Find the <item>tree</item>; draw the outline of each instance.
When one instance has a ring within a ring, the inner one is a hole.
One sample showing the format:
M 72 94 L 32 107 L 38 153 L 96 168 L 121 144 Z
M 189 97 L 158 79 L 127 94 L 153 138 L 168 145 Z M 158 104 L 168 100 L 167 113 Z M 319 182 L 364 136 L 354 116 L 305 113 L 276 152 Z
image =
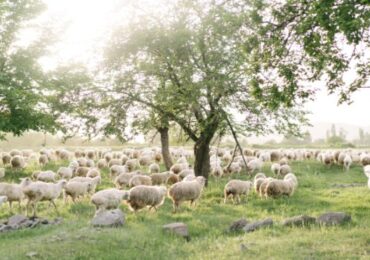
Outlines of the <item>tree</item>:
M 260 134 L 273 131 L 275 128 L 278 132 L 297 133 L 300 124 L 305 122 L 304 112 L 299 109 L 306 96 L 291 89 L 289 82 L 283 80 L 280 85 L 264 89 L 256 88 L 257 83 L 254 77 L 254 71 L 250 69 L 252 56 L 245 49 L 245 42 L 255 34 L 255 28 L 245 21 L 250 20 L 250 3 L 242 1 L 226 1 L 218 3 L 214 1 L 193 1 L 183 0 L 170 3 L 164 14 L 155 16 L 132 11 L 131 23 L 127 28 L 119 28 L 115 33 L 107 48 L 104 70 L 109 80 L 109 88 L 104 89 L 109 95 L 116 98 L 112 102 L 124 104 L 130 103 L 144 113 L 152 111 L 179 125 L 194 143 L 194 151 L 195 159 L 194 168 L 196 175 L 208 176 L 210 166 L 209 161 L 210 144 L 216 133 L 223 133 L 232 126 L 240 133 L 253 134 Z M 240 123 L 233 118 L 236 113 L 242 114 L 244 118 Z
M 365 54 L 369 52 L 370 42 L 370 6 L 367 0 L 296 0 L 290 1 L 258 0 L 253 2 L 254 8 L 251 15 L 253 28 L 255 35 L 246 41 L 245 49 L 253 54 L 251 59 L 250 68 L 255 74 L 254 78 L 256 91 L 261 91 L 269 85 L 273 88 L 278 80 L 284 80 L 288 82 L 292 94 L 309 96 L 315 91 L 315 87 L 308 85 L 320 80 L 324 81 L 330 93 L 336 92 L 340 94 L 339 102 L 350 102 L 352 92 L 360 88 L 369 87 L 368 82 L 370 71 L 370 56 Z M 350 82 L 344 80 L 347 72 L 355 70 L 356 74 L 354 79 Z
M 26 46 L 19 44 L 19 36 L 22 29 L 34 18 L 43 11 L 44 6 L 40 1 L 34 0 L 28 0 L 12 1 L 6 0 L 0 2 L 0 138 L 4 138 L 4 133 L 12 133 L 16 135 L 21 135 L 25 130 L 48 131 L 54 131 L 57 127 L 54 116 L 47 109 L 47 101 L 45 97 L 49 90 L 44 85 L 46 78 L 41 67 L 38 63 L 38 59 L 44 55 L 46 51 L 46 45 L 51 41 L 46 39 L 46 35 L 41 32 L 41 37 Z

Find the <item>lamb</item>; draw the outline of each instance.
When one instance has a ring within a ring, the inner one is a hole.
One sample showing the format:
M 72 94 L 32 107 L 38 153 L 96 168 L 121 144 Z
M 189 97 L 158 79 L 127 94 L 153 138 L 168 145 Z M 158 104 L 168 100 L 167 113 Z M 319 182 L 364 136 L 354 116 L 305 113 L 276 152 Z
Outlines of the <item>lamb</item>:
M 225 185 L 224 192 L 224 203 L 228 202 L 227 201 L 227 199 L 231 194 L 233 202 L 235 197 L 237 198 L 237 202 L 240 203 L 240 195 L 244 195 L 248 196 L 249 193 L 252 187 L 252 182 L 250 181 L 235 180 L 231 180 Z
M 11 161 L 10 161 L 12 168 L 19 169 L 25 168 L 25 161 L 23 157 L 19 155 L 15 155 L 17 156 L 12 157 Z
M 273 163 L 271 166 L 271 170 L 275 175 L 279 175 L 280 174 L 280 170 L 281 166 L 279 163 Z
M 24 179 L 21 179 L 21 183 L 20 184 L 10 183 L 0 183 L 0 196 L 6 196 L 10 207 L 10 212 L 12 212 L 12 204 L 14 201 L 18 201 L 19 205 L 19 208 L 21 208 L 21 202 L 24 197 L 23 190 L 23 188 L 25 184 L 26 183 Z
M 48 182 L 55 182 L 56 180 L 56 173 L 52 171 L 49 170 L 47 171 L 34 172 L 32 176 L 37 180 L 39 181 Z
M 159 173 L 160 171 L 160 167 L 157 163 L 153 163 L 149 165 L 149 174 L 155 173 Z
M 343 160 L 343 165 L 346 171 L 348 171 L 350 167 L 352 164 L 352 159 L 350 155 L 348 154 L 346 154 Z
M 136 175 L 132 177 L 129 182 L 129 187 L 133 187 L 141 185 L 151 186 L 152 184 L 151 178 L 150 176 L 142 175 Z
M 165 196 L 167 192 L 166 188 L 162 186 L 152 186 L 140 185 L 130 189 L 129 194 L 130 194 L 128 202 L 129 205 L 131 210 L 135 211 L 135 212 L 145 207 L 149 207 L 149 210 L 153 209 L 157 210 L 157 208 L 163 204 L 165 199 Z
M 38 161 L 41 166 L 45 166 L 49 161 L 49 159 L 47 155 L 45 154 L 41 154 Z
M 125 191 L 113 188 L 108 189 L 102 190 L 96 193 L 91 197 L 91 201 L 95 206 L 97 211 L 116 209 L 118 208 L 122 200 L 128 200 L 129 198 L 130 193 L 127 191 Z
M 72 199 L 73 203 L 75 203 L 75 200 L 78 198 L 87 194 L 92 190 L 92 185 L 94 185 L 90 182 L 80 182 L 72 181 L 67 183 L 64 189 L 65 189 L 65 202 L 67 202 L 67 199 L 69 195 Z
M 121 173 L 115 178 L 114 182 L 117 188 L 121 188 L 129 185 L 131 178 L 138 174 L 137 172 L 123 172 L 125 173 Z
M 178 208 L 183 201 L 188 201 L 192 204 L 199 198 L 201 194 L 206 181 L 206 180 L 203 176 L 199 176 L 193 181 L 179 182 L 172 185 L 169 190 L 168 194 L 171 199 L 173 203 L 174 212 L 176 212 Z
M 68 167 L 60 167 L 57 172 L 57 174 L 61 179 L 65 179 L 68 180 L 72 178 L 73 176 L 74 168 Z
M 87 182 L 91 184 L 90 189 L 88 192 L 91 194 L 94 193 L 97 186 L 101 181 L 101 177 L 99 176 L 93 178 L 87 177 L 76 177 L 72 178 L 69 182 Z
M 28 178 L 25 179 L 26 184 L 23 188 L 23 192 L 28 201 L 27 202 L 27 216 L 28 214 L 29 206 L 32 205 L 33 209 L 33 216 L 37 216 L 37 203 L 41 201 L 49 201 L 54 207 L 58 215 L 59 214 L 54 200 L 58 198 L 61 194 L 63 189 L 67 182 L 64 180 L 60 180 L 57 184 L 52 183 L 40 182 L 42 181 L 33 182 Z

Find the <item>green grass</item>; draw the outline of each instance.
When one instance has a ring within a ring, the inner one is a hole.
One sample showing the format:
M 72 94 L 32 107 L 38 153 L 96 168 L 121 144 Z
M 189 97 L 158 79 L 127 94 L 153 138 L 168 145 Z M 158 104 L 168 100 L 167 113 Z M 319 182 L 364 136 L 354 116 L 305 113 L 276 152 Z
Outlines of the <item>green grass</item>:
M 122 204 L 121 208 L 126 214 L 126 224 L 121 228 L 94 229 L 88 224 L 94 213 L 94 208 L 87 199 L 76 204 L 66 204 L 60 199 L 57 204 L 64 221 L 61 225 L 43 227 L 0 234 L 0 259 L 26 259 L 26 253 L 33 251 L 38 253 L 37 259 L 370 259 L 370 191 L 366 185 L 367 181 L 360 166 L 353 167 L 348 173 L 336 166 L 328 168 L 315 161 L 305 162 L 293 162 L 292 167 L 299 180 L 299 188 L 292 197 L 263 200 L 253 193 L 239 205 L 223 204 L 222 191 L 230 176 L 217 180 L 211 179 L 195 209 L 185 203 L 178 214 L 172 214 L 172 206 L 169 200 L 156 212 L 141 211 L 136 215 L 129 211 L 126 205 Z M 343 226 L 331 227 L 312 226 L 303 228 L 285 228 L 280 225 L 281 221 L 288 217 L 301 214 L 317 216 L 328 211 L 344 211 L 352 215 L 352 222 Z M 246 234 L 230 234 L 225 231 L 231 222 L 244 217 L 251 221 L 271 217 L 275 222 L 273 227 Z M 188 242 L 181 238 L 162 232 L 162 225 L 173 222 L 183 222 L 188 225 L 192 241 Z M 7 168 L 6 181 L 15 181 L 32 173 L 37 167 L 33 166 L 23 171 L 14 172 Z M 41 203 L 38 208 L 40 217 L 54 218 L 56 215 L 52 208 L 48 209 L 48 203 Z M 101 189 L 113 186 L 108 177 L 108 171 L 104 169 Z M 333 188 L 332 184 L 360 183 L 364 186 L 344 188 Z M 8 205 L 0 207 L 0 219 L 9 217 Z M 60 165 L 51 164 L 43 168 L 56 170 Z M 265 165 L 264 172 L 270 175 L 269 164 Z M 232 178 L 248 179 L 247 176 L 239 175 Z

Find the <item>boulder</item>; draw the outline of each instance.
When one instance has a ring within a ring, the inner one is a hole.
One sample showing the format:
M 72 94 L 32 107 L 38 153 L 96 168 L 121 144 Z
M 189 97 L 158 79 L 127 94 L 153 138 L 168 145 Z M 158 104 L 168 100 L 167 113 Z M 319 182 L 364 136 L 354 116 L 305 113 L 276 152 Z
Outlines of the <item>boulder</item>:
M 99 211 L 97 212 L 91 222 L 91 224 L 95 227 L 116 227 L 121 226 L 123 225 L 125 221 L 125 217 L 123 213 L 120 209 L 113 209 L 115 210 Z
M 237 232 L 242 230 L 248 223 L 248 221 L 247 220 L 243 218 L 244 219 L 240 219 L 235 221 L 229 226 L 228 231 L 231 232 Z
M 243 229 L 243 231 L 247 232 L 252 232 L 263 227 L 273 226 L 273 220 L 271 218 L 267 218 L 267 219 L 262 220 L 251 223 L 246 225 Z
M 312 224 L 316 222 L 316 218 L 305 215 L 301 215 L 299 216 L 295 216 L 284 220 L 283 222 L 283 226 L 306 226 Z
M 21 225 L 23 223 L 27 221 L 29 219 L 26 216 L 22 215 L 15 215 L 13 216 L 8 219 L 8 223 L 7 224 L 11 226 L 17 226 L 17 227 Z
M 177 223 L 173 223 L 165 225 L 163 227 L 164 230 L 180 236 L 185 238 L 188 241 L 190 241 L 190 238 L 187 225 L 183 223 L 179 222 L 175 222 Z
M 351 221 L 351 217 L 349 214 L 342 212 L 330 212 L 323 214 L 317 218 L 316 222 L 321 225 L 340 225 Z

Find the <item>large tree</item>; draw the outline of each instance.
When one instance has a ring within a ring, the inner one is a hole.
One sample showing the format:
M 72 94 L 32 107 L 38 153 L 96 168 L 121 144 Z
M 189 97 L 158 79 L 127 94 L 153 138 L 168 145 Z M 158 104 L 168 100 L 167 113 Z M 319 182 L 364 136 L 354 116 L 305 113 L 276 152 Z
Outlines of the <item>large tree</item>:
M 299 124 L 305 121 L 303 112 L 298 109 L 302 102 L 307 96 L 291 88 L 290 82 L 283 79 L 275 85 L 262 91 L 256 91 L 253 71 L 250 67 L 251 55 L 245 49 L 245 42 L 255 34 L 250 14 L 251 4 L 243 1 L 193 1 L 181 0 L 167 4 L 165 13 L 157 15 L 133 11 L 130 26 L 116 30 L 107 49 L 104 70 L 109 79 L 109 88 L 104 89 L 114 98 L 113 102 L 123 105 L 129 103 L 141 107 L 142 111 L 152 111 L 178 124 L 195 143 L 194 148 L 195 159 L 194 168 L 196 175 L 208 176 L 210 166 L 209 161 L 210 143 L 218 131 L 223 132 L 230 126 L 246 134 L 258 134 L 272 131 L 297 133 Z M 238 113 L 244 117 L 242 121 L 233 120 Z
M 31 21 L 41 13 L 45 6 L 40 1 L 34 0 L 28 0 L 12 1 L 6 0 L 0 2 L 0 137 L 4 137 L 4 133 L 12 133 L 18 135 L 22 134 L 25 130 L 47 131 L 51 131 L 55 130 L 56 126 L 53 115 L 47 109 L 47 101 L 45 97 L 49 90 L 45 86 L 46 77 L 38 61 L 46 52 L 46 44 L 50 43 L 50 34 L 46 35 L 41 32 L 41 36 L 36 40 L 26 44 L 22 36 L 22 30 L 32 27 Z

